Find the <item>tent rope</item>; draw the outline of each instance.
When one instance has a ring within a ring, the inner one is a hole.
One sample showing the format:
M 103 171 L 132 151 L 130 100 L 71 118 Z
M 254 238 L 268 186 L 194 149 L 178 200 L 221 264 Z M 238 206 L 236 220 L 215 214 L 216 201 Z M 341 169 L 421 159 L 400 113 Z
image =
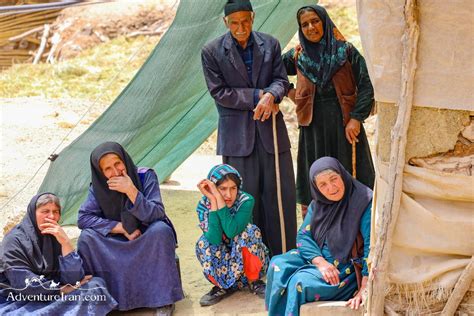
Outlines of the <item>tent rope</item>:
M 126 63 L 120 68 L 112 78 L 105 86 L 102 93 L 98 96 L 96 98 L 90 106 L 86 110 L 76 123 L 70 130 L 62 139 L 49 156 L 44 161 L 29 180 L 8 200 L 0 207 L 0 210 L 2 210 L 8 205 L 22 192 L 23 192 L 34 179 L 47 162 L 49 160 L 54 161 L 58 156 L 56 152 L 64 143 L 69 136 L 84 119 L 85 117 L 103 96 L 110 86 L 116 81 L 118 77 L 126 66 L 131 63 L 148 42 L 151 37 L 147 37 L 143 44 L 134 52 L 130 56 Z M 177 3 L 178 0 L 176 0 L 172 8 L 173 10 Z

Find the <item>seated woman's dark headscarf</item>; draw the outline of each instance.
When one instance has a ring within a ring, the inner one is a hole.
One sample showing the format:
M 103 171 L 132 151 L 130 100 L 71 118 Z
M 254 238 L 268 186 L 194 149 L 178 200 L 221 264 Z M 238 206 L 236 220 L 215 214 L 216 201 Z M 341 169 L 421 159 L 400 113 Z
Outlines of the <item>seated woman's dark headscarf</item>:
M 128 175 L 137 189 L 141 192 L 143 191 L 141 182 L 137 172 L 137 168 L 131 158 L 122 146 L 115 142 L 105 142 L 94 149 L 91 154 L 90 158 L 92 177 L 92 186 L 95 197 L 98 202 L 103 213 L 107 219 L 109 219 L 122 222 L 124 229 L 130 234 L 140 226 L 140 221 L 130 213 L 126 209 L 127 195 L 116 191 L 110 190 L 107 183 L 107 179 L 101 170 L 99 162 L 102 157 L 107 154 L 116 154 L 125 164 Z
M 344 263 L 348 261 L 350 256 L 352 247 L 360 229 L 360 220 L 367 207 L 372 198 L 372 190 L 352 177 L 337 159 L 330 157 L 322 157 L 314 162 L 310 169 L 311 189 L 312 201 L 310 205 L 313 210 L 313 215 L 311 221 L 311 232 L 314 239 L 321 248 L 326 240 L 331 252 L 335 258 Z M 323 171 L 328 170 L 333 170 L 341 176 L 344 183 L 345 189 L 344 195 L 340 201 L 330 201 L 320 192 L 315 183 L 315 177 Z
M 37 275 L 43 275 L 49 279 L 57 279 L 59 276 L 59 257 L 61 254 L 61 246 L 54 236 L 48 234 L 42 235 L 38 227 L 36 219 L 36 206 L 38 199 L 43 195 L 52 193 L 44 193 L 36 195 L 32 198 L 28 206 L 27 212 L 22 221 L 7 234 L 0 245 L 0 274 L 9 269 L 23 269 L 27 268 Z
M 299 26 L 298 34 L 300 43 L 304 51 L 299 55 L 297 66 L 303 74 L 306 77 L 318 87 L 324 87 L 331 81 L 333 76 L 344 64 L 347 60 L 348 56 L 347 48 L 348 44 L 333 22 L 324 8 L 318 5 L 309 5 L 299 9 L 297 13 L 297 19 Z M 316 43 L 310 41 L 306 39 L 302 31 L 299 19 L 301 13 L 306 10 L 312 10 L 318 15 L 322 22 L 324 34 L 320 41 Z

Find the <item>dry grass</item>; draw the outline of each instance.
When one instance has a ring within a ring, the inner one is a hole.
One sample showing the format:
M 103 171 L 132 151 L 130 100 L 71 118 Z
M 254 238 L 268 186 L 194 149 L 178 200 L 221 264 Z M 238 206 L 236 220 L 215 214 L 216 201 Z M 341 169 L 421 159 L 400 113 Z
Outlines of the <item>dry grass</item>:
M 41 96 L 47 98 L 74 98 L 94 100 L 101 95 L 100 102 L 105 103 L 111 103 L 133 77 L 146 59 L 159 40 L 159 37 L 140 37 L 131 39 L 122 36 L 90 49 L 85 50 L 76 57 L 53 65 L 49 64 L 32 65 L 28 64 L 18 64 L 7 70 L 0 73 L 0 98 L 13 98 L 18 97 Z M 355 6 L 345 6 L 330 3 L 326 7 L 332 19 L 343 35 L 361 51 L 361 46 L 357 22 L 357 16 Z M 129 57 L 142 47 L 133 61 L 128 63 Z M 110 87 L 106 88 L 108 83 L 118 73 L 118 77 Z M 288 46 L 292 48 L 297 40 L 296 35 Z
M 102 95 L 100 101 L 107 103 L 113 101 L 120 92 L 133 77 L 146 59 L 159 40 L 159 37 L 140 37 L 131 39 L 120 37 L 82 52 L 75 58 L 54 64 L 41 64 L 37 65 L 25 64 L 18 64 L 0 74 L 0 98 L 7 98 L 41 96 L 47 98 L 74 98 L 94 100 Z M 118 74 L 118 76 L 112 85 L 106 88 L 112 78 Z M 137 51 L 139 52 L 132 61 L 128 62 L 129 58 Z

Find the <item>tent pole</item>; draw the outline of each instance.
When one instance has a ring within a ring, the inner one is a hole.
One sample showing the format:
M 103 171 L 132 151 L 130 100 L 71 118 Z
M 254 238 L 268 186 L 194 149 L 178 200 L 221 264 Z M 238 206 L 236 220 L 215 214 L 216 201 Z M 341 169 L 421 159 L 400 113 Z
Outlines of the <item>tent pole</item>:
M 276 124 L 276 113 L 272 112 L 272 126 L 273 132 L 274 150 L 275 164 L 276 178 L 277 200 L 279 213 L 280 225 L 281 235 L 282 249 L 282 253 L 285 253 L 287 251 L 286 242 L 286 233 L 285 229 L 283 208 L 282 204 L 281 187 L 280 170 L 279 161 L 279 157 L 278 142 Z
M 354 139 L 352 142 L 352 175 L 355 180 L 357 175 L 356 170 L 356 142 Z
M 458 307 L 466 293 L 469 289 L 471 285 L 474 275 L 474 255 L 465 269 L 459 278 L 454 287 L 454 289 L 449 298 L 440 316 L 445 316 L 454 315 Z
M 398 217 L 402 193 L 403 171 L 405 164 L 406 147 L 407 137 L 413 103 L 417 53 L 419 34 L 419 28 L 417 18 L 417 0 L 405 0 L 404 14 L 405 18 L 405 31 L 403 37 L 403 53 L 401 73 L 401 83 L 397 119 L 392 132 L 390 163 L 388 177 L 388 189 L 384 198 L 384 202 L 379 214 L 380 224 L 376 234 L 376 243 L 371 254 L 372 269 L 368 284 L 369 293 L 367 310 L 369 315 L 384 315 L 384 309 L 388 266 L 393 236 Z

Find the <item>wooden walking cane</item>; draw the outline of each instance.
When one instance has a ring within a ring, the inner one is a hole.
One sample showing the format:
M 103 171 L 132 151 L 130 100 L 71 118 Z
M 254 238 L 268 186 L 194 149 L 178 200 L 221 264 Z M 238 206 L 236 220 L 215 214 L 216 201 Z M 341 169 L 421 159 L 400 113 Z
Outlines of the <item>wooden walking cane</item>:
M 356 141 L 353 141 L 352 144 L 352 174 L 353 178 L 356 178 Z
M 282 249 L 282 253 L 285 253 L 287 251 L 286 244 L 286 235 L 284 222 L 284 218 L 282 202 L 281 191 L 281 184 L 280 175 L 278 142 L 276 124 L 276 113 L 272 113 L 272 124 L 273 134 L 275 158 L 276 183 L 277 189 L 277 199 L 279 212 L 280 226 L 281 233 Z

